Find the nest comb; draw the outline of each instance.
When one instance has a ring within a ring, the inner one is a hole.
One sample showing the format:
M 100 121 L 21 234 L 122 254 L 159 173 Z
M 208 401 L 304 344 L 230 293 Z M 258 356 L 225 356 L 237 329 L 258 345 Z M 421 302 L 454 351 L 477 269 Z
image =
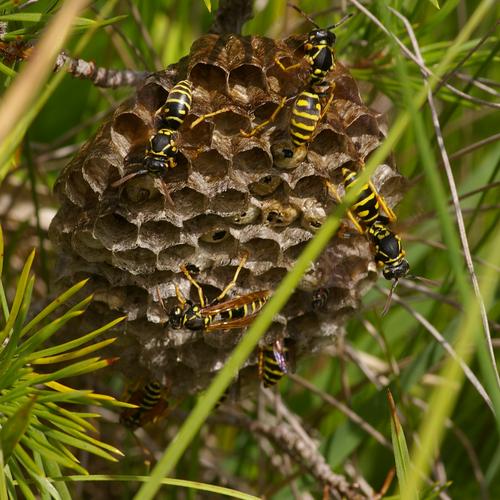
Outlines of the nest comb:
M 101 326 L 105 318 L 127 313 L 128 321 L 119 328 L 120 343 L 115 348 L 122 361 L 117 365 L 129 379 L 154 378 L 171 384 L 173 397 L 193 393 L 205 387 L 216 371 L 220 369 L 245 330 L 204 333 L 169 328 L 167 311 L 176 305 L 175 283 L 185 296 L 197 300 L 196 291 L 178 269 L 182 263 L 197 267 L 196 277 L 209 299 L 217 296 L 231 278 L 243 252 L 249 256 L 230 297 L 265 289 L 274 290 L 334 205 L 324 186 L 325 178 L 334 182 L 343 193 L 341 166 L 365 159 L 379 145 L 382 135 L 375 114 L 362 103 L 355 80 L 339 62 L 326 80 L 335 86 L 334 100 L 316 130 L 303 162 L 283 162 L 280 153 L 289 140 L 290 105 L 286 105 L 272 122 L 252 137 L 243 137 L 239 129 L 249 130 L 269 117 L 284 97 L 291 98 L 307 86 L 308 74 L 300 36 L 277 41 L 261 37 L 205 35 L 194 43 L 188 56 L 166 70 L 150 75 L 132 99 L 121 105 L 62 172 L 55 188 L 62 205 L 51 225 L 51 236 L 60 251 L 59 279 L 66 285 L 88 276 L 96 296 L 86 320 Z M 353 233 L 351 237 L 334 237 L 318 261 L 311 266 L 285 308 L 278 315 L 262 342 L 269 343 L 280 337 L 291 338 L 298 358 L 332 344 L 342 333 L 347 316 L 359 307 L 360 296 L 377 277 L 373 254 L 366 236 Z M 187 78 L 193 83 L 193 105 L 176 138 L 180 151 L 177 167 L 168 172 L 167 184 L 174 206 L 168 206 L 156 180 L 147 175 L 139 176 L 112 190 L 111 184 L 134 169 L 134 160 L 141 159 L 150 136 L 156 131 L 155 114 L 176 82 Z M 372 179 L 391 207 L 399 200 L 403 180 L 390 165 L 380 165 Z M 227 110 L 190 128 L 196 118 L 223 108 Z M 303 62 L 297 70 L 285 72 L 276 63 L 276 58 L 288 65 Z M 313 306 L 316 290 L 321 290 L 326 299 L 320 308 Z M 246 364 L 256 364 L 253 357 Z

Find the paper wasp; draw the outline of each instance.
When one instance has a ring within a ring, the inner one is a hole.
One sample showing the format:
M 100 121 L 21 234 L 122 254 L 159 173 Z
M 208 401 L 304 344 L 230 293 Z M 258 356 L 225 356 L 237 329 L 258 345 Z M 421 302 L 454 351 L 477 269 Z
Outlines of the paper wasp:
M 316 24 L 314 20 L 298 7 L 292 4 L 287 4 L 298 12 L 315 27 L 307 36 L 307 40 L 304 44 L 305 54 L 304 58 L 310 67 L 309 85 L 322 85 L 327 74 L 334 68 L 335 62 L 334 48 L 336 40 L 336 35 L 331 30 L 337 28 L 353 15 L 351 14 L 346 15 L 338 22 L 325 28 L 321 28 Z M 300 63 L 286 67 L 276 58 L 276 62 L 285 72 L 300 66 Z
M 150 381 L 133 391 L 128 398 L 127 402 L 138 406 L 138 408 L 127 408 L 122 411 L 120 417 L 120 422 L 129 429 L 134 430 L 151 422 L 154 422 L 165 416 L 168 410 L 168 403 L 164 396 L 165 390 L 158 381 Z
M 410 267 L 405 255 L 399 236 L 389 229 L 388 225 L 395 220 L 396 216 L 370 181 L 362 186 L 356 186 L 356 173 L 347 168 L 343 168 L 344 184 L 346 190 L 355 188 L 359 189 L 360 194 L 353 206 L 354 213 L 349 209 L 348 216 L 361 234 L 368 234 L 375 247 L 375 260 L 383 269 L 383 277 L 388 280 L 394 280 L 384 311 L 386 313 L 393 292 L 399 280 L 408 274 Z M 340 202 L 340 197 L 332 183 L 325 181 L 328 191 Z M 381 208 L 385 212 L 381 214 Z
M 188 80 L 182 80 L 175 85 L 171 90 L 164 105 L 158 110 L 157 114 L 160 125 L 159 129 L 150 137 L 141 163 L 142 167 L 135 171 L 112 183 L 110 187 L 115 188 L 138 176 L 147 174 L 159 179 L 165 184 L 165 179 L 169 170 L 177 166 L 176 155 L 177 157 L 178 149 L 176 142 L 176 131 L 180 127 L 191 108 L 192 100 L 192 83 Z M 169 201 L 172 201 L 165 185 L 163 185 L 162 191 Z
M 274 344 L 265 346 L 260 348 L 258 356 L 258 371 L 259 377 L 264 387 L 270 387 L 278 383 L 284 375 L 288 374 L 289 352 L 289 348 L 286 341 L 281 340 L 277 340 Z
M 248 256 L 243 255 L 232 279 L 219 295 L 209 305 L 202 288 L 183 264 L 181 270 L 188 280 L 198 290 L 199 304 L 193 303 L 185 298 L 176 284 L 176 294 L 179 304 L 169 313 L 169 320 L 171 327 L 175 329 L 184 328 L 191 330 L 208 332 L 218 330 L 227 330 L 241 328 L 249 325 L 268 300 L 271 294 L 271 290 L 263 290 L 246 294 L 227 300 L 223 300 L 231 288 L 235 286 L 238 276 L 246 261 Z

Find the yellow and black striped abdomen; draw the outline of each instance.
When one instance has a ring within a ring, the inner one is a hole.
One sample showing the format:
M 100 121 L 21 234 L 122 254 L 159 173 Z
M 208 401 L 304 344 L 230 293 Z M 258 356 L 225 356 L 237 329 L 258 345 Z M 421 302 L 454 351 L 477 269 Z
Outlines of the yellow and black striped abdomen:
M 258 362 L 259 376 L 264 387 L 270 387 L 278 383 L 286 373 L 283 364 L 288 361 L 288 348 L 283 345 L 282 352 L 278 352 L 273 344 L 260 348 Z
M 161 385 L 157 382 L 149 382 L 144 388 L 144 392 L 143 399 L 141 405 L 142 409 L 147 411 L 152 409 L 159 401 L 161 398 Z
M 175 85 L 170 92 L 164 106 L 158 111 L 158 115 L 161 121 L 161 127 L 171 130 L 176 130 L 180 127 L 191 108 L 192 100 L 192 83 L 188 80 L 182 80 Z
M 357 200 L 353 205 L 352 208 L 359 220 L 368 226 L 375 222 L 380 217 L 380 208 L 378 198 L 376 194 L 367 182 L 366 184 L 362 185 Z M 344 177 L 344 183 L 346 190 L 352 188 L 359 189 L 358 184 L 353 185 L 356 178 L 356 173 L 346 168 L 342 169 Z
M 311 141 L 312 136 L 315 130 L 321 115 L 321 107 L 319 95 L 311 92 L 305 91 L 298 95 L 293 105 L 290 126 L 290 132 L 292 143 L 296 146 L 301 146 Z
M 260 311 L 267 301 L 267 297 L 263 297 L 241 305 L 220 313 L 220 319 L 225 321 L 229 320 L 234 319 L 244 318 L 250 315 L 253 315 Z
M 168 403 L 164 397 L 160 383 L 155 381 L 151 381 L 134 391 L 127 400 L 127 402 L 137 405 L 137 408 L 125 408 L 121 413 L 120 418 L 120 422 L 131 430 L 134 430 L 150 422 L 154 421 L 164 415 L 168 407 Z

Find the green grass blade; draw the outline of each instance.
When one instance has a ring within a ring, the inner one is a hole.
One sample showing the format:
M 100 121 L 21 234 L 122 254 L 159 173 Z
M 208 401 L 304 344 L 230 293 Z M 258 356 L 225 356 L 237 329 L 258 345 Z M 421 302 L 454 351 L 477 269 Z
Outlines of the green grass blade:
M 2 423 L 2 427 L 0 431 L 0 442 L 3 453 L 4 461 L 8 461 L 15 447 L 25 433 L 30 421 L 32 411 L 35 404 L 35 398 L 31 398 L 28 402 L 21 406 L 15 414 L 6 421 Z
M 7 489 L 7 481 L 5 469 L 5 465 L 2 447 L 0 445 L 0 500 L 8 500 Z
M 23 496 L 22 498 L 28 500 L 37 500 L 36 498 L 30 489 L 24 476 L 21 470 L 21 464 L 16 461 L 11 460 L 9 466 L 11 469 L 13 474 L 12 489 L 14 489 L 14 478 L 16 481 L 18 486 L 21 491 Z
M 32 359 L 32 363 L 36 365 L 45 364 L 50 364 L 64 362 L 79 358 L 92 353 L 96 351 L 104 348 L 117 340 L 117 338 L 115 337 L 97 343 L 78 350 L 69 352 L 55 356 L 40 357 L 38 352 L 33 353 L 31 357 Z
M 223 496 L 227 496 L 243 500 L 258 500 L 261 498 L 232 489 L 204 483 L 179 479 L 169 478 L 164 478 L 160 481 L 162 485 L 175 486 L 183 488 L 192 489 L 198 491 L 204 491 Z M 150 480 L 149 476 L 131 475 L 89 475 L 87 476 L 68 476 L 55 479 L 59 480 L 79 482 L 83 481 L 87 482 L 100 481 L 143 482 L 146 483 Z
M 39 357 L 51 356 L 56 355 L 62 352 L 72 349 L 90 341 L 102 333 L 112 328 L 117 324 L 123 321 L 127 317 L 120 317 L 89 333 L 78 338 L 59 345 L 42 350 L 37 353 Z
M 23 445 L 27 448 L 38 453 L 39 454 L 49 461 L 52 461 L 70 469 L 76 471 L 80 474 L 86 474 L 86 470 L 75 462 L 69 459 L 51 446 L 50 443 L 42 443 L 31 437 L 25 436 L 22 440 Z
M 212 10 L 211 4 L 211 0 L 204 0 L 205 5 L 208 11 L 211 12 Z
M 23 302 L 24 295 L 29 279 L 29 275 L 35 254 L 34 249 L 28 257 L 23 267 L 23 269 L 19 278 L 14 299 L 5 327 L 0 333 L 0 345 L 5 340 L 10 333 L 14 325 L 21 306 Z
M 90 443 L 88 439 L 81 439 L 75 438 L 64 433 L 56 430 L 51 430 L 46 433 L 46 437 L 52 438 L 56 440 L 66 444 L 101 457 L 109 461 L 115 462 L 119 461 L 113 456 L 105 451 L 99 446 Z M 122 453 L 115 449 L 117 454 L 122 455 Z M 103 443 L 98 442 L 99 445 Z
M 82 315 L 84 311 L 74 311 L 65 314 L 50 323 L 35 333 L 26 341 L 20 347 L 18 351 L 19 356 L 26 355 L 48 340 L 51 336 L 60 331 L 63 326 L 70 320 Z
M 402 498 L 410 498 L 410 492 L 417 490 L 422 479 L 422 472 L 427 470 L 434 454 L 442 439 L 445 427 L 445 419 L 449 416 L 458 396 L 458 389 L 449 389 L 453 387 L 461 387 L 464 379 L 464 374 L 459 365 L 454 358 L 448 358 L 441 372 L 443 383 L 433 391 L 427 412 L 419 433 L 420 439 L 420 446 L 412 451 L 414 468 L 411 469 L 406 490 L 402 492 Z M 455 352 L 464 360 L 469 360 L 472 354 L 471 349 L 472 342 L 477 335 L 477 324 L 479 320 L 479 306 L 471 289 L 469 297 L 468 305 L 457 336 Z M 500 279 L 498 274 L 485 269 L 479 277 L 485 303 L 488 309 L 494 302 L 494 294 Z M 500 255 L 498 251 L 500 243 L 500 233 L 497 233 L 495 239 L 491 241 L 486 260 L 495 265 L 500 266 Z M 496 414 L 496 421 L 498 428 L 500 415 Z
M 391 418 L 391 435 L 393 446 L 396 469 L 398 479 L 401 489 L 405 490 L 407 485 L 408 472 L 411 466 L 410 458 L 405 436 L 397 413 L 397 409 L 394 400 L 390 391 L 388 391 L 387 395 L 390 408 Z M 419 498 L 418 492 L 414 490 L 412 498 L 414 500 Z
M 23 329 L 21 333 L 21 337 L 25 335 L 50 314 L 63 304 L 68 301 L 71 297 L 77 293 L 85 286 L 88 281 L 88 279 L 81 281 L 73 286 L 62 294 L 60 295 L 52 302 L 47 306 L 28 323 Z M 92 296 L 85 299 L 90 301 Z M 81 309 L 82 307 L 77 308 Z

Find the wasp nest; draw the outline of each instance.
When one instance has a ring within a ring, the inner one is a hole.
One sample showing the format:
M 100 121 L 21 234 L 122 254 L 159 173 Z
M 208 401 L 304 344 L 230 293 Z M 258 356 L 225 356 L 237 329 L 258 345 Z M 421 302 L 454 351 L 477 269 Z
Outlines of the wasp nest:
M 292 98 L 307 87 L 309 68 L 303 57 L 303 38 L 296 37 L 275 41 L 268 38 L 206 35 L 194 43 L 188 57 L 164 71 L 151 75 L 131 100 L 121 105 L 64 170 L 55 188 L 62 205 L 50 228 L 61 255 L 60 277 L 66 285 L 82 277 L 89 277 L 96 297 L 92 305 L 98 325 L 106 318 L 125 313 L 129 320 L 120 329 L 119 366 L 130 379 L 152 376 L 171 383 L 173 397 L 195 392 L 206 386 L 216 371 L 221 367 L 245 330 L 216 331 L 208 333 L 169 328 L 168 313 L 177 303 L 175 285 L 196 303 L 197 291 L 180 271 L 180 264 L 188 265 L 210 301 L 228 284 L 243 254 L 249 255 L 235 287 L 229 292 L 229 298 L 261 290 L 274 290 L 335 204 L 325 187 L 325 179 L 331 180 L 343 195 L 341 165 L 357 164 L 378 146 L 382 137 L 375 114 L 362 104 L 357 86 L 347 70 L 339 63 L 328 75 L 327 82 L 335 87 L 333 102 L 319 124 L 304 155 L 290 157 L 289 123 Z M 366 237 L 351 230 L 350 235 L 337 236 L 309 269 L 286 307 L 280 313 L 262 341 L 266 345 L 281 337 L 292 339 L 296 356 L 312 353 L 333 342 L 341 334 L 346 317 L 358 307 L 361 294 L 377 277 L 372 249 Z M 113 189 L 111 184 L 138 168 L 150 136 L 157 130 L 155 112 L 163 105 L 170 89 L 181 79 L 190 79 L 193 89 L 192 109 L 177 133 L 178 167 L 168 170 L 166 182 L 173 205 L 168 203 L 157 180 L 148 175 L 138 176 Z M 388 165 L 380 166 L 372 180 L 391 206 L 397 203 L 403 179 Z M 251 137 L 241 135 L 269 118 L 285 96 L 288 100 L 273 120 Z M 207 118 L 191 127 L 196 118 L 223 109 L 222 113 Z M 276 59 L 287 66 L 300 63 L 298 69 L 283 71 Z

